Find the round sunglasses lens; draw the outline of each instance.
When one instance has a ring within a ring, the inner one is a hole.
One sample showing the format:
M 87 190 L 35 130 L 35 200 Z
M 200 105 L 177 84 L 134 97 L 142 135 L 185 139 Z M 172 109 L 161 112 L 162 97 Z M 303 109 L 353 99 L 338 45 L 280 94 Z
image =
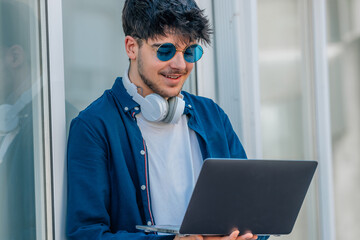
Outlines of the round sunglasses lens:
M 197 44 L 196 44 L 189 46 L 185 51 L 184 53 L 184 57 L 187 62 L 193 63 L 197 61 L 201 58 L 203 54 L 203 50 L 201 46 Z
M 163 61 L 167 61 L 171 59 L 175 54 L 176 53 L 176 49 L 174 45 L 170 43 L 165 43 L 160 46 L 157 51 L 157 56 L 159 60 Z

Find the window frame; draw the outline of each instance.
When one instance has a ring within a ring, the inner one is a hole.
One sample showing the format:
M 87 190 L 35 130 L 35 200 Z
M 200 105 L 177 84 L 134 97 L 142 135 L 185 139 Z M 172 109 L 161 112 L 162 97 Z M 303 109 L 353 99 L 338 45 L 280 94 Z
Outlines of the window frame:
M 66 176 L 66 126 L 65 103 L 65 91 L 64 68 L 63 43 L 62 7 L 62 0 L 53 0 L 51 1 L 46 1 L 46 8 L 48 27 L 47 31 L 48 47 L 48 64 L 50 103 L 50 120 L 51 137 L 50 141 L 52 170 L 52 209 L 47 209 L 47 211 L 51 211 L 53 215 L 51 222 L 53 229 L 52 236 L 48 239 L 66 239 L 65 225 L 66 215 L 66 203 L 67 193 L 66 189 L 67 183 Z M 50 220 L 49 218 L 48 224 L 50 224 Z

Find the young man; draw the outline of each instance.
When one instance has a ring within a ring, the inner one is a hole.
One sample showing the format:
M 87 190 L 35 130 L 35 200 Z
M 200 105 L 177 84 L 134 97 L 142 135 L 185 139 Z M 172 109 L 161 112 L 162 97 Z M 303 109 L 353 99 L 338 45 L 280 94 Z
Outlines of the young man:
M 123 26 L 125 34 L 125 48 L 131 64 L 123 77 L 116 79 L 114 86 L 75 118 L 72 123 L 69 136 L 68 153 L 68 209 L 67 232 L 69 239 L 201 239 L 206 238 L 217 240 L 217 237 L 194 236 L 184 237 L 169 235 L 146 234 L 135 229 L 136 225 L 155 224 L 180 225 L 203 161 L 207 157 L 246 158 L 246 154 L 224 111 L 210 99 L 195 96 L 181 90 L 196 61 L 202 57 L 202 49 L 198 42 L 210 43 L 210 30 L 208 21 L 193 0 L 126 0 L 123 11 Z M 248 233 L 239 236 L 239 231 L 234 231 L 231 235 L 220 238 L 226 240 L 257 239 L 255 235 Z

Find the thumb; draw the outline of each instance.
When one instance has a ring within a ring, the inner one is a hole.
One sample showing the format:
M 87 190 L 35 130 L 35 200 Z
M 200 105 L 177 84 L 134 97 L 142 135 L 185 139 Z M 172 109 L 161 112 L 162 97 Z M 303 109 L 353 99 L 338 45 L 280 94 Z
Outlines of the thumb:
M 237 230 L 236 230 L 232 232 L 229 237 L 229 240 L 236 240 L 236 239 L 239 235 L 239 231 Z
M 246 233 L 242 235 L 241 234 L 242 239 L 253 239 L 254 235 L 251 233 Z

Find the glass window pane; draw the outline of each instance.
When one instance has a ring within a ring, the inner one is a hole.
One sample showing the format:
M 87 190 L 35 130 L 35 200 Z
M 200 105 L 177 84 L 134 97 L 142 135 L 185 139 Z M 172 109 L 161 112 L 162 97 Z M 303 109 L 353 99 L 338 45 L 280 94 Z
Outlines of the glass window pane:
M 306 24 L 305 19 L 310 19 L 302 9 L 306 9 L 306 1 L 298 0 L 258 0 L 259 46 L 259 70 L 261 90 L 261 109 L 263 154 L 264 158 L 273 159 L 315 159 L 314 140 L 314 132 L 315 115 L 313 111 L 314 102 L 312 94 L 312 84 L 306 57 L 305 40 Z M 316 181 L 313 181 L 312 186 L 308 192 L 307 196 L 291 235 L 278 238 L 281 239 L 290 239 L 294 240 L 307 239 L 319 240 L 316 190 Z
M 12 239 L 17 240 L 30 239 L 45 239 L 46 230 L 45 213 L 44 151 L 43 116 L 43 101 L 41 97 L 43 77 L 43 71 L 40 59 L 41 51 L 39 24 L 40 18 L 38 1 L 25 0 L 20 2 L 0 0 L 0 239 Z
M 358 186 L 360 181 L 360 94 L 360 72 L 359 68 L 360 60 L 360 1 L 356 0 L 327 0 L 328 47 L 328 55 L 330 90 L 331 124 L 332 131 L 334 182 L 336 226 L 337 239 L 345 238 L 352 238 L 360 233 L 359 224 L 360 226 L 360 208 L 358 203 L 360 198 L 360 191 Z

